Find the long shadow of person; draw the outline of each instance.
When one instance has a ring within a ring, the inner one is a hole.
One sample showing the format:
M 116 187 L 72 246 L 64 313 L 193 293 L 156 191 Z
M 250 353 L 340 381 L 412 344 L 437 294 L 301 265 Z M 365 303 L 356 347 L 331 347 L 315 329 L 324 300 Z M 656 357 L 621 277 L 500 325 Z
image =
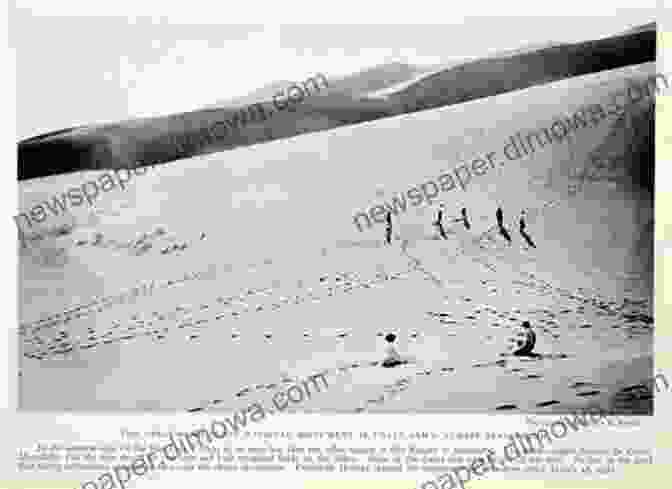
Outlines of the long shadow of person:
M 536 248 L 536 246 L 532 240 L 530 235 L 525 231 L 526 225 L 525 218 L 524 220 L 525 212 L 526 211 L 523 211 L 520 218 L 519 223 L 519 229 L 520 233 L 524 239 L 530 247 Z

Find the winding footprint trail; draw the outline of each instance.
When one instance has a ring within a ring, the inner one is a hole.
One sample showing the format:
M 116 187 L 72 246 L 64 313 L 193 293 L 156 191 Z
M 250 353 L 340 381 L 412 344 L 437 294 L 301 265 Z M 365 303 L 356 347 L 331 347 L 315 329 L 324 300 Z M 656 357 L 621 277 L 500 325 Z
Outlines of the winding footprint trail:
M 204 330 L 231 326 L 231 341 L 238 341 L 250 334 L 261 335 L 259 331 L 251 333 L 236 329 L 235 324 L 244 317 L 322 301 L 368 290 L 392 287 L 394 283 L 418 276 L 444 290 L 444 284 L 437 273 L 427 268 L 404 240 L 398 256 L 408 262 L 394 272 L 382 271 L 366 274 L 347 272 L 324 273 L 287 282 L 294 284 L 289 292 L 276 280 L 269 280 L 265 287 L 244 287 L 233 293 L 219 295 L 196 304 L 182 304 L 170 309 L 159 309 L 146 314 L 128 312 L 130 320 L 113 319 L 107 327 L 79 326 L 59 329 L 55 325 L 73 323 L 93 313 L 100 314 L 109 302 L 105 300 L 72 309 L 62 315 L 43 319 L 21 328 L 25 358 L 36 360 L 71 355 L 77 349 L 92 351 L 105 346 L 144 339 L 160 344 L 168 335 L 183 334 L 187 342 L 197 342 Z M 554 285 L 532 273 L 517 269 L 490 249 L 498 243 L 489 241 L 487 231 L 476 240 L 487 254 L 473 256 L 460 249 L 456 255 L 481 265 L 496 278 L 481 278 L 483 289 L 496 294 L 505 288 L 521 288 L 538 297 L 561 298 L 579 304 L 572 309 L 557 303 L 555 312 L 550 308 L 500 310 L 487 304 L 473 304 L 472 309 L 461 318 L 454 312 L 427 311 L 426 315 L 438 322 L 443 336 L 454 337 L 469 329 L 478 328 L 486 341 L 497 343 L 521 318 L 534 316 L 541 332 L 554 340 L 560 339 L 560 333 L 568 331 L 578 319 L 569 319 L 568 314 L 583 315 L 589 307 L 599 310 L 606 319 L 628 323 L 612 327 L 627 330 L 630 335 L 651 335 L 653 321 L 648 312 L 650 305 L 645 299 L 610 300 L 593 290 L 581 288 L 574 291 Z M 387 372 L 391 378 L 378 384 L 377 389 L 383 393 L 366 396 L 351 411 L 358 412 L 377 408 L 416 386 L 415 379 L 425 379 L 458 374 L 467 369 L 502 369 L 524 381 L 535 382 L 545 377 L 522 360 L 511 363 L 511 359 L 502 358 L 493 361 L 491 355 L 488 360 L 455 362 L 442 367 L 411 362 L 403 370 Z M 195 412 L 227 405 L 225 399 L 242 399 L 254 394 L 271 390 L 297 379 L 282 376 L 278 381 L 249 384 L 231 396 L 214 398 L 186 411 Z M 379 360 L 367 359 L 316 371 L 339 375 L 380 369 Z M 363 334 L 348 327 L 339 331 L 320 335 L 337 341 Z M 156 289 L 171 289 L 187 286 L 195 276 L 189 274 L 181 279 L 167 281 Z M 564 353 L 543 354 L 533 365 L 573 357 Z M 562 404 L 554 398 L 535 403 L 540 409 Z M 599 389 L 586 389 L 576 394 L 581 398 L 598 395 Z M 517 406 L 509 402 L 491 407 L 496 410 L 516 410 Z M 310 341 L 313 335 L 306 331 L 296 339 Z M 274 332 L 263 332 L 263 340 L 272 341 Z M 466 305 L 473 299 L 463 295 L 460 300 Z M 582 324 L 578 329 L 596 329 L 590 324 Z M 325 259 L 334 251 L 322 251 Z M 418 333 L 411 333 L 410 338 L 417 339 Z

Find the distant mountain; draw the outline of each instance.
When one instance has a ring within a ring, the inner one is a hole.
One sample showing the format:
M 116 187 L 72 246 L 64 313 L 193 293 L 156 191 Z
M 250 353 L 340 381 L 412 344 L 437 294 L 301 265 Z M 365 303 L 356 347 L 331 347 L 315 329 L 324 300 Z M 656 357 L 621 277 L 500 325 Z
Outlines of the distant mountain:
M 587 42 L 522 48 L 522 52 L 505 52 L 500 55 L 469 61 L 435 71 L 436 67 L 420 67 L 396 63 L 380 65 L 348 76 L 329 80 L 329 86 L 284 111 L 276 110 L 267 94 L 285 82 L 278 82 L 265 86 L 244 98 L 222 103 L 226 105 L 167 116 L 137 119 L 111 124 L 86 126 L 58 131 L 21 141 L 18 145 L 18 179 L 22 180 L 55 174 L 86 170 L 154 164 L 298 135 L 417 111 L 451 105 L 581 75 L 654 61 L 656 57 L 656 24 L 649 24 L 633 32 Z M 267 113 L 274 111 L 273 117 L 264 121 L 254 120 L 214 141 L 201 136 L 207 128 L 236 116 L 242 99 L 257 101 L 261 98 L 267 99 L 261 102 Z M 402 87 L 380 97 L 367 95 L 396 85 Z
M 432 67 L 428 66 L 416 66 L 396 62 L 375 66 L 333 81 L 328 92 L 336 91 L 349 94 L 353 96 L 361 96 L 378 90 L 385 89 L 403 82 L 409 81 L 421 74 L 432 71 Z
M 397 105 L 398 113 L 435 108 L 522 89 L 566 78 L 619 68 L 624 66 L 654 61 L 656 54 L 656 30 L 645 30 L 640 32 L 573 44 L 561 44 L 512 56 L 496 57 L 472 61 L 425 78 L 391 97 L 390 102 Z
M 499 52 L 492 56 L 484 59 L 498 58 L 515 56 L 516 55 L 525 54 L 530 52 L 537 51 L 559 45 L 558 43 L 550 42 L 546 42 L 544 43 L 536 43 L 527 45 L 520 48 L 512 49 Z
M 422 73 L 430 72 L 433 67 L 423 67 L 394 62 L 375 66 L 340 78 L 329 78 L 329 87 L 312 95 L 322 97 L 335 92 L 344 93 L 356 97 L 363 96 L 380 89 L 385 89 L 410 80 Z M 272 100 L 274 95 L 284 92 L 297 82 L 284 80 L 270 83 L 246 95 L 228 100 L 221 100 L 204 108 L 225 108 L 238 107 Z
M 239 107 L 265 101 L 272 100 L 273 95 L 290 87 L 295 82 L 289 81 L 277 81 L 265 85 L 253 91 L 246 95 L 229 99 L 219 100 L 212 104 L 208 104 L 203 108 L 226 108 Z
M 656 31 L 656 24 L 657 23 L 653 22 L 644 25 L 635 27 L 624 32 L 626 33 L 636 33 L 650 31 Z

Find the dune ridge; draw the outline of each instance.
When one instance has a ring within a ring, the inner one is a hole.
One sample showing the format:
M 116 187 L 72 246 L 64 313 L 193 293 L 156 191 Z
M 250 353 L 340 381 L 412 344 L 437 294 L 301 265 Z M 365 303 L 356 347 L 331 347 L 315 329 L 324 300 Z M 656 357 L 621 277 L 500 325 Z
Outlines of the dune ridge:
M 655 60 L 656 46 L 656 29 L 654 23 L 634 31 L 602 39 L 572 44 L 556 44 L 517 54 L 507 53 L 498 57 L 489 57 L 457 65 L 420 79 L 399 91 L 382 96 L 368 97 L 365 90 L 377 90 L 417 75 L 419 70 L 403 65 L 392 65 L 391 69 L 382 68 L 363 71 L 332 84 L 329 92 L 304 101 L 301 105 L 268 121 L 250 124 L 221 141 L 205 143 L 194 143 L 185 148 L 165 144 L 165 140 L 189 131 L 200 130 L 232 117 L 238 109 L 234 103 L 231 107 L 209 108 L 169 116 L 135 119 L 111 124 L 93 125 L 58 131 L 18 142 L 18 179 L 23 180 L 70 172 L 161 163 L 202 154 L 227 150 L 307 133 L 460 103 L 563 79 Z M 272 112 L 272 101 L 257 102 Z

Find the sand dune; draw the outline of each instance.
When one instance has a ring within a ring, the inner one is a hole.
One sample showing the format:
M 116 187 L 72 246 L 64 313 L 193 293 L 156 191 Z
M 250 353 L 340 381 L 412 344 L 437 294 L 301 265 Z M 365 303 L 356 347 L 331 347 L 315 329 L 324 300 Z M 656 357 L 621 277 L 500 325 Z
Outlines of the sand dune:
M 451 226 L 449 240 L 439 240 L 431 224 L 437 209 L 422 205 L 395 221 L 393 246 L 384 246 L 382 228 L 359 233 L 352 222 L 352 213 L 485 151 L 500 151 L 510 135 L 524 128 L 533 129 L 586 103 L 600 103 L 632 77 L 645 79 L 656 67 L 647 63 L 435 109 L 174 162 L 134 180 L 125 192 L 109 193 L 93 209 L 79 208 L 70 234 L 42 239 L 32 252 L 59 253 L 60 261 L 42 262 L 21 249 L 20 276 L 21 360 L 20 405 L 22 409 L 108 410 L 113 409 L 182 410 L 235 409 L 268 396 L 278 385 L 322 371 L 331 375 L 330 389 L 297 408 L 309 411 L 436 411 L 551 412 L 598 403 L 619 412 L 651 413 L 651 398 L 636 387 L 652 373 L 653 330 L 648 228 L 654 201 L 647 174 L 636 169 L 650 156 L 652 111 L 643 104 L 623 123 L 617 119 L 526 158 L 510 161 L 461 189 L 443 195 L 449 214 L 467 206 L 473 227 Z M 595 154 L 642 178 L 589 180 L 573 191 L 567 167 L 587 164 Z M 525 318 L 534 324 L 538 337 L 537 358 L 509 357 L 512 328 Z M 22 201 L 28 204 L 84 176 L 74 174 L 22 182 Z M 397 349 L 409 362 L 397 368 L 381 368 L 388 332 L 397 333 Z M 502 205 L 514 242 L 510 247 L 493 230 L 496 205 Z M 528 230 L 538 247 L 529 249 L 516 230 L 520 210 L 528 210 Z M 124 302 L 112 298 L 138 284 L 145 293 Z M 634 143 L 618 149 L 623 137 Z

